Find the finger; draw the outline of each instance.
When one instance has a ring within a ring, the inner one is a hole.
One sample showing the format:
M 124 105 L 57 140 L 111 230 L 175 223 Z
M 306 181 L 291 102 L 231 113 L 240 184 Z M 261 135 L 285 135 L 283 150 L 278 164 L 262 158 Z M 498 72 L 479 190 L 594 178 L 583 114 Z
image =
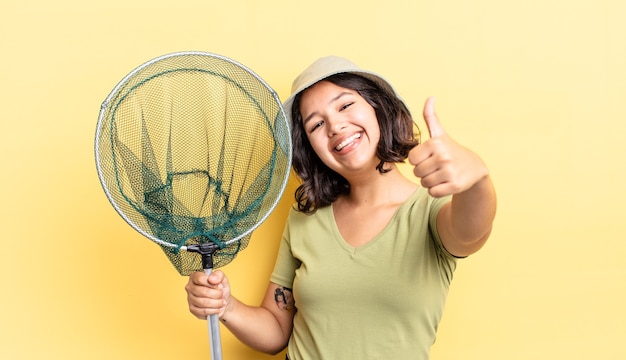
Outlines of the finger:
M 219 299 L 213 299 L 203 298 L 201 299 L 195 299 L 195 301 L 190 300 L 189 304 L 189 308 L 190 312 L 200 319 L 205 319 L 209 315 L 215 314 L 219 314 L 222 309 L 224 305 L 223 300 Z
M 431 155 L 421 160 L 417 163 L 413 164 L 414 165 L 413 172 L 415 176 L 419 178 L 423 178 L 427 177 L 431 175 L 439 170 L 439 166 L 435 160 Z
M 422 149 L 422 145 L 418 145 L 409 151 L 408 158 L 409 163 L 413 165 L 417 165 L 427 157 L 423 151 L 421 151 Z
M 435 148 L 432 141 L 426 141 L 416 146 L 409 151 L 408 158 L 409 163 L 413 165 L 418 165 L 432 157 L 435 150 Z
M 452 194 L 452 189 L 451 191 L 450 186 L 448 183 L 444 183 L 428 188 L 428 191 L 431 196 L 435 198 L 439 198 L 447 196 Z
M 194 285 L 205 286 L 209 286 L 208 276 L 203 272 L 194 272 L 190 274 L 189 279 L 189 283 Z
M 218 289 L 201 286 L 197 286 L 193 287 L 186 288 L 187 293 L 187 297 L 189 304 L 198 307 L 207 308 L 205 307 L 219 308 L 223 306 L 224 298 L 224 293 L 222 289 Z
M 212 285 L 217 285 L 221 283 L 224 278 L 224 274 L 222 271 L 216 270 L 218 271 L 213 271 L 208 277 L 208 283 Z
M 444 144 L 442 138 L 435 138 L 433 139 L 429 139 L 410 150 L 408 157 L 409 163 L 415 166 L 426 167 L 425 161 L 430 165 L 426 166 L 430 168 L 432 167 L 434 171 L 441 166 L 437 162 L 442 151 L 445 151 Z
M 439 137 L 445 135 L 445 131 L 442 126 L 435 112 L 435 98 L 431 96 L 426 101 L 423 111 L 423 116 L 429 132 L 431 138 Z

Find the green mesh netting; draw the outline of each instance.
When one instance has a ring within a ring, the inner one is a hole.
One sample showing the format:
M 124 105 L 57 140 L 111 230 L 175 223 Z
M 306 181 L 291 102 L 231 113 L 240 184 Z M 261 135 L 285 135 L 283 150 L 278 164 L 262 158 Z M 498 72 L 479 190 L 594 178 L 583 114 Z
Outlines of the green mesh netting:
M 291 145 L 288 124 L 278 97 L 270 87 L 250 70 L 229 59 L 209 53 L 187 52 L 163 56 L 144 64 L 132 72 L 119 83 L 102 105 L 96 133 L 96 162 L 100 179 L 107 196 L 117 211 L 132 227 L 161 246 L 170 261 L 183 276 L 203 269 L 200 255 L 186 250 L 196 244 L 214 244 L 217 249 L 212 258 L 214 268 L 226 265 L 248 244 L 252 231 L 265 220 L 280 199 L 288 177 L 291 159 Z

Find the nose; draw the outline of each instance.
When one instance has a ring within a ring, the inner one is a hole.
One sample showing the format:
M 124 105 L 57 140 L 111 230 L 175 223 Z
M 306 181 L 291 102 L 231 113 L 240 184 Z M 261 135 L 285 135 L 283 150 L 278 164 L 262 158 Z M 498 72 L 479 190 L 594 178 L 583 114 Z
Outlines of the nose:
M 328 124 L 328 136 L 331 137 L 339 133 L 346 127 L 346 123 L 341 116 L 331 116 L 326 120 Z

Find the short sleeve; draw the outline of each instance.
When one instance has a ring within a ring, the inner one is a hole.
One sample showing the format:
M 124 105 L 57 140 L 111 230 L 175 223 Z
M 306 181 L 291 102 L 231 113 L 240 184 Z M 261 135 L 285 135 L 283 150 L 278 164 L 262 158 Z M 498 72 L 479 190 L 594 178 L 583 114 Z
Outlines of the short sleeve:
M 295 210 L 296 209 L 291 209 L 290 213 L 285 226 L 282 237 L 277 257 L 273 271 L 270 278 L 270 281 L 277 284 L 292 289 L 295 276 L 295 271 L 300 267 L 300 261 L 294 257 L 291 248 L 291 234 L 290 229 L 291 219 Z
M 434 198 L 430 206 L 429 225 L 431 233 L 435 242 L 436 247 L 442 251 L 446 255 L 455 259 L 463 258 L 454 255 L 449 252 L 444 246 L 441 240 L 437 227 L 437 218 L 440 211 L 442 207 L 446 204 L 451 201 L 451 196 L 448 196 L 440 198 Z

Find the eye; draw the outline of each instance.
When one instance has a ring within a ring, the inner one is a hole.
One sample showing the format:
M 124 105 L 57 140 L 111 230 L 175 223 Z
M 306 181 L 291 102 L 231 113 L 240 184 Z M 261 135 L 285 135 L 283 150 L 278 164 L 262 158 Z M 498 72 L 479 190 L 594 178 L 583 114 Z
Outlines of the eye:
M 312 122 L 312 126 L 309 128 L 309 132 L 312 132 L 323 125 L 324 122 L 321 119 L 320 121 L 314 122 Z
M 349 102 L 344 104 L 340 107 L 340 111 L 342 111 L 346 109 L 355 103 L 353 102 Z

